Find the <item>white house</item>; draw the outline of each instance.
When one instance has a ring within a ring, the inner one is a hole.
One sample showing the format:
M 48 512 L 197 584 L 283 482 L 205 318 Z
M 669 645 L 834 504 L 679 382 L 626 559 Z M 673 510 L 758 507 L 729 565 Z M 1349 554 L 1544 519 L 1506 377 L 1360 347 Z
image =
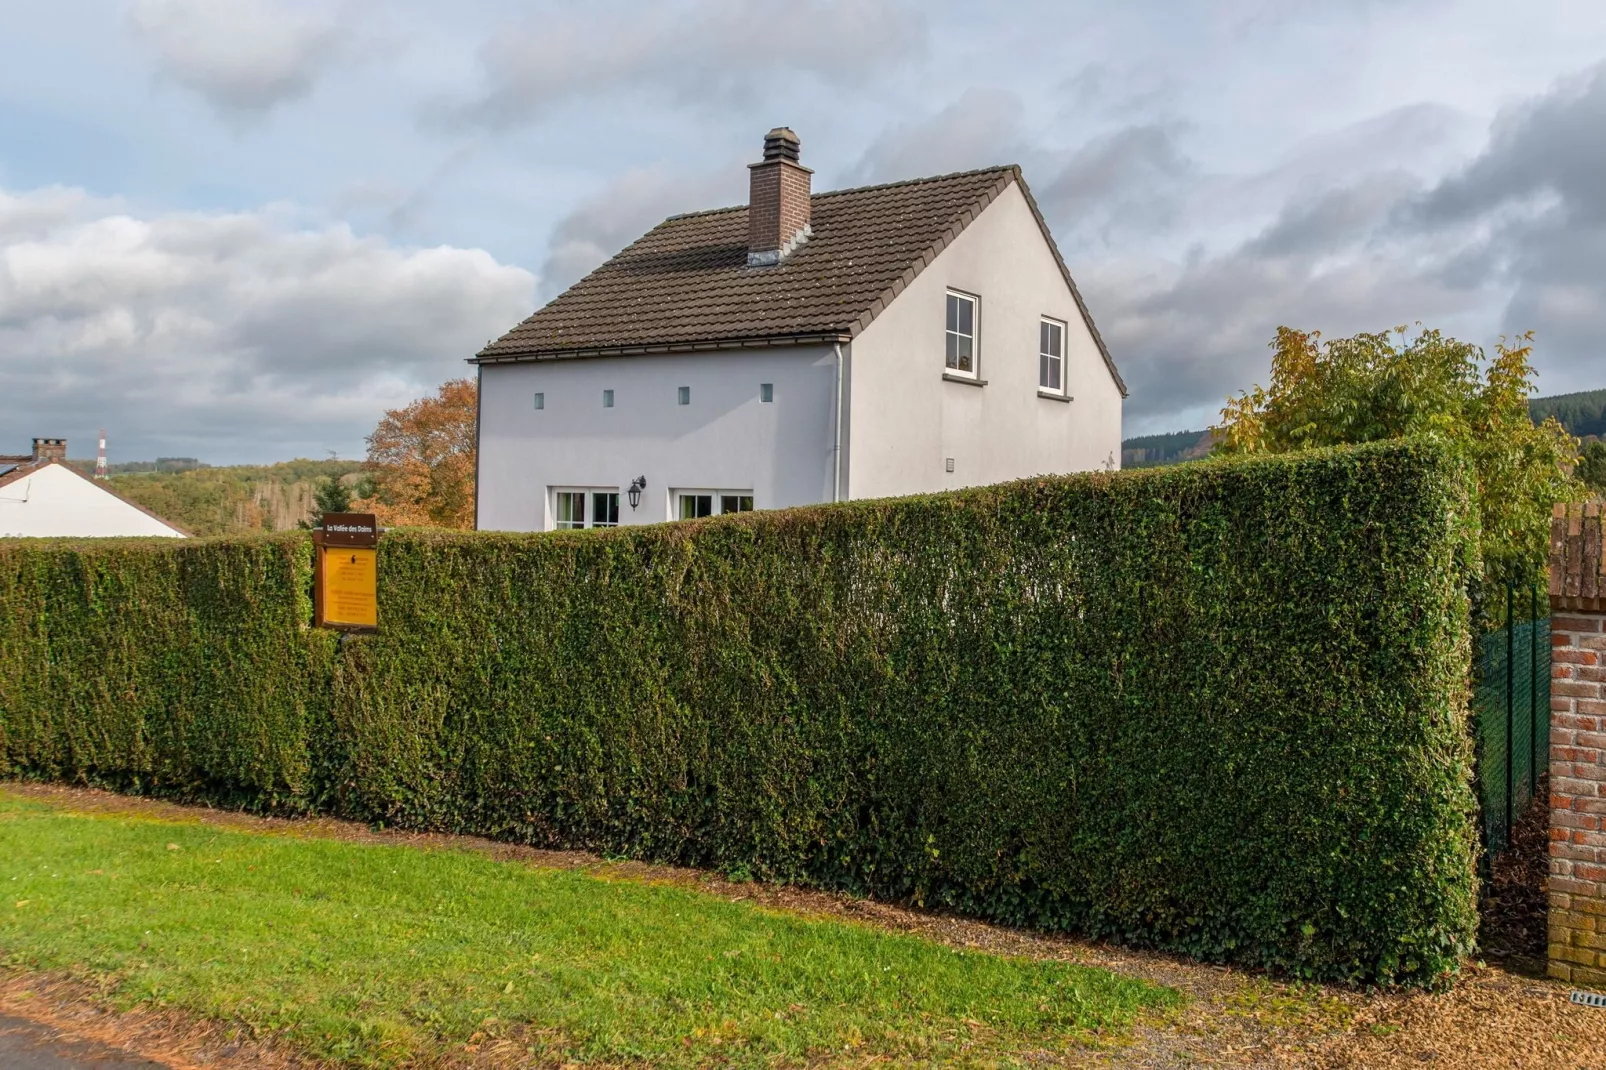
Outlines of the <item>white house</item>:
M 66 463 L 66 439 L 34 438 L 32 455 L 0 457 L 0 537 L 90 537 L 129 536 L 186 537 L 186 532 L 120 496 Z
M 936 491 L 1036 475 L 1117 467 L 1125 387 L 1017 167 L 1011 166 L 812 195 L 793 132 L 777 128 L 765 138 L 763 162 L 750 165 L 750 205 L 671 217 L 479 353 L 478 524 L 481 529 L 540 530 L 662 521 L 735 511 Z

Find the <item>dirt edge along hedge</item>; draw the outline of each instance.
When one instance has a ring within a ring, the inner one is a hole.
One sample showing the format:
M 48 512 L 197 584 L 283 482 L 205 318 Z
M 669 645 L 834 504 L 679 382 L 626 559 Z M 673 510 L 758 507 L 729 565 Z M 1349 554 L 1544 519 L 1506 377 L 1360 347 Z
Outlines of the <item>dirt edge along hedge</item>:
M 84 594 L 51 591 L 53 620 L 4 627 L 0 667 L 46 635 L 83 727 L 31 692 L 0 691 L 0 717 L 13 769 L 81 779 L 144 777 L 140 785 L 281 806 L 315 806 L 365 820 L 596 849 L 950 908 L 1017 924 L 1076 931 L 1331 980 L 1423 984 L 1447 978 L 1473 944 L 1475 843 L 1466 716 L 1469 645 L 1466 590 L 1476 522 L 1465 468 L 1436 446 L 1410 443 L 1136 472 L 1032 480 L 950 494 L 742 515 L 684 524 L 536 535 L 392 532 L 381 547 L 381 635 L 349 643 L 339 655 L 288 619 L 304 611 L 301 568 L 235 568 L 224 588 L 260 596 L 270 618 L 244 642 L 222 628 L 178 627 L 185 677 L 170 684 L 148 651 L 134 683 L 164 689 L 175 711 L 201 707 L 184 679 L 220 686 L 190 663 L 227 639 L 234 693 L 258 696 L 250 718 L 210 704 L 213 739 L 170 729 L 147 699 L 141 735 L 105 700 L 93 651 L 115 644 L 114 614 L 76 609 Z M 46 571 L 78 593 L 81 573 L 122 573 L 98 548 L 0 550 L 0 603 L 30 611 Z M 139 563 L 125 581 L 160 587 L 154 601 L 191 617 L 204 584 L 173 589 L 182 567 Z M 148 556 L 293 554 L 298 541 L 107 550 Z M 321 698 L 296 674 L 329 666 L 333 684 Z

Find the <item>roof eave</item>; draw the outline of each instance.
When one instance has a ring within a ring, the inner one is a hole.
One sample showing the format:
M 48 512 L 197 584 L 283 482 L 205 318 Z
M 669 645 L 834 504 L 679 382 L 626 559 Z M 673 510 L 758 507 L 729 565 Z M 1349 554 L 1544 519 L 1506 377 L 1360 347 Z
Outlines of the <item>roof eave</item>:
M 1015 169 L 1014 179 L 1018 184 L 1048 246 L 1086 326 L 1090 333 L 1103 360 L 1122 397 L 1129 397 L 1129 391 L 1060 252 L 1037 203 L 1017 165 Z
M 650 355 L 725 351 L 758 348 L 833 344 L 850 342 L 855 332 L 850 327 L 829 330 L 780 335 L 707 340 L 648 343 L 626 346 L 603 346 L 535 349 L 489 348 L 466 360 L 475 365 L 531 362 L 601 357 Z

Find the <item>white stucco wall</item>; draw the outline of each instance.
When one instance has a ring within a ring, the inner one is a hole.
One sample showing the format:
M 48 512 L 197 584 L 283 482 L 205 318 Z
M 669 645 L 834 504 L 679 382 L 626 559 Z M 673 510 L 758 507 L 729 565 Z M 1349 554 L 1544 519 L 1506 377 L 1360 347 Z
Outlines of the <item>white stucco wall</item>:
M 83 477 L 58 464 L 51 464 L 0 487 L 0 537 L 93 537 L 138 536 L 183 537 L 180 531 L 154 518 Z
M 616 488 L 621 494 L 620 523 L 647 523 L 671 520 L 670 490 L 750 490 L 757 508 L 777 508 L 831 500 L 836 361 L 830 347 L 781 347 L 751 351 L 579 359 L 482 366 L 478 527 L 487 530 L 551 530 L 552 488 Z M 648 479 L 640 507 L 633 513 L 623 495 L 635 476 Z M 774 402 L 760 402 L 760 385 L 774 384 Z M 691 404 L 677 404 L 677 389 L 691 387 Z M 603 408 L 603 389 L 614 390 L 614 407 Z M 544 409 L 533 409 L 536 392 L 544 394 Z
M 854 341 L 848 379 L 852 401 L 848 423 L 847 497 L 861 498 L 929 492 L 1045 474 L 1059 474 L 1120 465 L 1122 400 L 1019 187 L 1013 184 L 973 221 Z M 945 381 L 945 296 L 949 287 L 979 296 L 978 371 L 985 387 Z M 1066 324 L 1066 381 L 1071 403 L 1038 397 L 1039 321 L 1045 315 Z M 954 458 L 955 472 L 947 473 L 945 459 Z

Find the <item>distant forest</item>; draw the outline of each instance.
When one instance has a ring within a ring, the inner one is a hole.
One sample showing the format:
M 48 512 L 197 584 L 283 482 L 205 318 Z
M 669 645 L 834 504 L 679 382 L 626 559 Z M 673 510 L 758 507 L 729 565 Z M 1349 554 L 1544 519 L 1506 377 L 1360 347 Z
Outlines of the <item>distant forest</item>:
M 192 459 L 165 458 L 155 462 L 131 462 L 108 466 L 110 486 L 119 494 L 195 535 L 204 536 L 291 529 L 312 515 L 317 482 L 332 476 L 354 484 L 363 466 L 361 460 L 296 460 L 263 466 L 208 466 Z M 92 473 L 95 462 L 75 460 L 73 466 Z
M 1530 414 L 1537 424 L 1553 414 L 1572 435 L 1582 438 L 1606 438 L 1606 389 L 1595 390 L 1530 400 Z
M 1202 457 L 1208 454 L 1212 445 L 1212 434 L 1208 431 L 1185 431 L 1136 437 L 1122 441 L 1122 468 L 1138 468 L 1173 464 Z
M 1582 439 L 1606 438 L 1606 389 L 1531 399 L 1529 412 L 1537 424 L 1553 414 L 1571 434 Z M 1213 442 L 1209 431 L 1184 431 L 1172 433 L 1133 437 L 1123 441 L 1122 465 L 1125 469 L 1174 464 L 1208 455 Z

